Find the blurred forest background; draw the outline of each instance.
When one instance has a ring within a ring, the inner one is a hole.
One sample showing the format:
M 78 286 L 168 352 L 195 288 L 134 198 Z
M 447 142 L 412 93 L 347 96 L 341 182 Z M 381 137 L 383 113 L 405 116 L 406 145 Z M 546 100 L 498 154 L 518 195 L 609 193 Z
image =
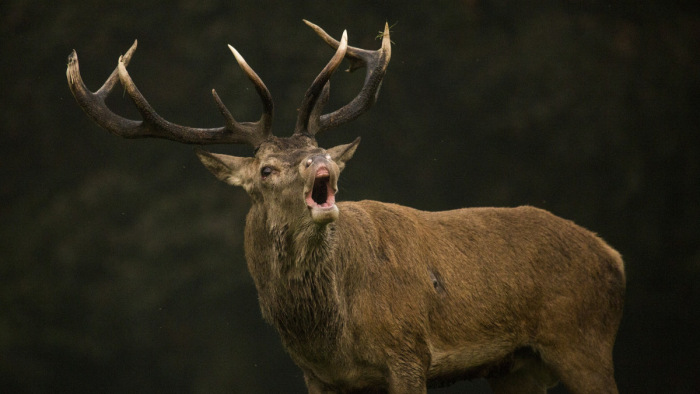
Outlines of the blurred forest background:
M 362 144 L 340 180 L 342 200 L 376 199 L 432 211 L 473 206 L 537 205 L 597 232 L 625 256 L 628 276 L 627 303 L 615 353 L 617 379 L 622 393 L 700 393 L 700 30 L 700 4 L 696 1 L 525 1 L 487 0 L 443 1 L 331 1 L 91 0 L 37 1 L 3 0 L 0 6 L 2 96 L 0 104 L 0 391 L 10 393 L 71 392 L 304 393 L 302 375 L 285 353 L 275 332 L 261 320 L 254 285 L 246 270 L 242 247 L 244 222 L 249 203 L 245 193 L 215 180 L 198 162 L 191 147 L 161 140 L 123 140 L 96 127 L 74 102 L 65 79 L 66 57 L 76 48 L 86 85 L 96 91 L 115 67 L 119 56 L 138 38 L 140 46 L 128 68 L 136 84 L 163 117 L 180 124 L 211 127 L 223 124 L 209 91 L 215 87 L 238 120 L 257 120 L 261 110 L 258 98 L 225 45 L 234 45 L 269 86 L 277 106 L 274 133 L 290 134 L 303 93 L 333 53 L 301 20 L 306 17 L 337 37 L 347 28 L 351 45 L 378 49 L 376 36 L 386 20 L 392 25 L 393 57 L 377 105 L 357 121 L 319 137 L 320 145 L 331 146 L 362 136 Z M 339 107 L 356 95 L 364 75 L 362 71 L 334 76 L 330 107 Z M 137 119 L 137 113 L 118 88 L 109 103 L 116 111 Z M 489 392 L 484 383 L 476 381 L 433 392 Z M 211 147 L 214 151 L 242 155 L 253 154 L 248 147 Z

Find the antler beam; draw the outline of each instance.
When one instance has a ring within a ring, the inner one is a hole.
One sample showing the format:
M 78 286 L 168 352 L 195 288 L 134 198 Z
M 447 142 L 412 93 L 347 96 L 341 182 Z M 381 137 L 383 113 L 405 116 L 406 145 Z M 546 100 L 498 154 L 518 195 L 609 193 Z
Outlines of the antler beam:
M 78 103 L 92 120 L 111 133 L 126 138 L 161 138 L 189 144 L 238 144 L 245 143 L 257 147 L 264 141 L 270 138 L 274 109 L 272 98 L 264 83 L 234 48 L 228 45 L 239 65 L 255 86 L 263 105 L 263 114 L 257 122 L 237 122 L 223 103 L 216 91 L 212 90 L 213 97 L 225 121 L 225 126 L 214 128 L 194 128 L 171 123 L 157 113 L 137 88 L 126 69 L 137 46 L 137 40 L 119 60 L 116 68 L 98 91 L 92 92 L 85 86 L 80 73 L 77 52 L 73 51 L 68 59 L 67 76 L 69 87 Z M 341 41 L 337 41 L 315 24 L 304 20 L 326 43 L 336 50 L 336 54 L 321 72 L 307 91 L 301 105 L 294 134 L 305 134 L 313 136 L 318 133 L 352 121 L 370 108 L 375 102 L 391 56 L 391 44 L 389 26 L 385 25 L 381 48 L 375 51 L 347 46 L 347 32 L 343 33 Z M 349 72 L 363 67 L 367 69 L 363 87 L 351 102 L 331 113 L 323 114 L 323 109 L 328 100 L 330 77 L 345 57 L 350 61 Z M 123 117 L 110 110 L 104 102 L 119 81 L 140 113 L 142 120 L 134 120 Z
M 69 86 L 76 100 L 90 118 L 100 126 L 113 134 L 126 138 L 162 138 L 188 144 L 239 144 L 246 143 L 256 147 L 270 136 L 274 107 L 270 93 L 262 81 L 234 48 L 229 46 L 241 68 L 254 84 L 262 100 L 264 111 L 259 121 L 237 123 L 213 89 L 212 94 L 226 122 L 226 126 L 215 128 L 195 128 L 183 126 L 169 122 L 157 114 L 138 89 L 127 72 L 126 68 L 137 46 L 136 40 L 126 54 L 120 57 L 117 67 L 99 90 L 95 92 L 90 91 L 85 85 L 80 74 L 77 54 L 74 50 L 68 58 L 67 77 Z M 115 113 L 108 108 L 105 101 L 113 89 L 117 81 L 121 83 L 144 120 L 140 121 L 125 118 Z
M 386 22 L 382 37 L 382 45 L 380 49 L 374 51 L 348 46 L 345 55 L 350 62 L 350 67 L 347 71 L 351 72 L 363 67 L 367 68 L 364 84 L 357 96 L 349 103 L 333 112 L 321 115 L 321 108 L 327 100 L 323 93 L 315 109 L 309 113 L 313 117 L 305 122 L 309 127 L 308 132 L 312 135 L 344 124 L 352 121 L 368 110 L 376 101 L 383 79 L 391 57 L 391 43 L 389 26 Z M 322 28 L 308 21 L 304 20 L 328 45 L 337 50 L 342 46 L 343 39 L 339 42 L 326 33 Z M 327 87 L 323 90 L 327 96 Z M 299 115 L 301 117 L 303 113 L 301 111 Z M 297 125 L 302 122 L 298 120 Z

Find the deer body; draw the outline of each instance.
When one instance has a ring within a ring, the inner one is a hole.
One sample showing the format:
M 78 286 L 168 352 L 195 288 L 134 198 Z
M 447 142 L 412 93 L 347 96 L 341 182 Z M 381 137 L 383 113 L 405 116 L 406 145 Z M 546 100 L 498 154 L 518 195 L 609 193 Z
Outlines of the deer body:
M 560 379 L 573 394 L 618 392 L 613 375 L 612 350 L 622 311 L 625 277 L 621 256 L 593 233 L 537 208 L 477 208 L 438 212 L 425 212 L 393 204 L 370 201 L 336 203 L 338 177 L 358 147 L 359 140 L 325 150 L 318 146 L 314 135 L 353 120 L 374 104 L 391 55 L 389 31 L 386 25 L 380 50 L 372 51 L 347 46 L 347 33 L 337 42 L 318 27 L 307 22 L 336 52 L 305 94 L 293 136 L 281 138 L 271 134 L 274 103 L 265 85 L 235 49 L 230 48 L 244 72 L 254 84 L 262 100 L 264 112 L 258 122 L 238 123 L 213 90 L 213 95 L 226 123 L 222 128 L 203 129 L 180 126 L 162 119 L 141 95 L 126 70 L 137 43 L 119 61 L 117 68 L 97 92 L 88 91 L 82 80 L 75 51 L 69 58 L 67 74 L 70 89 L 87 114 L 109 132 L 128 138 L 155 137 L 196 144 L 247 143 L 256 148 L 254 157 L 240 157 L 197 151 L 200 160 L 219 180 L 244 188 L 253 201 L 245 227 L 245 252 L 249 270 L 257 287 L 262 316 L 277 329 L 288 352 L 303 371 L 309 392 L 425 393 L 428 387 L 476 377 L 487 377 L 495 393 L 543 393 Z M 351 62 L 350 70 L 367 67 L 364 85 L 356 99 L 330 114 L 321 114 L 328 97 L 330 77 L 345 57 Z M 128 120 L 112 112 L 104 102 L 118 80 L 141 113 L 143 121 Z
M 264 318 L 276 327 L 294 360 L 324 388 L 387 387 L 388 373 L 410 362 L 413 373 L 400 379 L 432 382 L 436 385 L 466 377 L 495 377 L 517 366 L 518 352 L 524 353 L 526 359 L 536 352 L 547 352 L 547 346 L 584 335 L 613 341 L 624 285 L 621 257 L 591 232 L 533 207 L 464 209 L 444 212 L 424 212 L 401 206 L 370 201 L 339 203 L 340 216 L 334 225 L 304 227 L 301 234 L 284 225 L 285 232 L 269 231 L 252 208 L 246 227 L 246 254 L 260 297 Z M 584 345 L 597 349 L 602 345 L 594 341 Z M 559 315 L 564 310 L 578 318 L 574 322 L 569 315 Z M 610 299 L 619 303 L 609 311 Z M 581 279 L 580 271 L 592 273 Z

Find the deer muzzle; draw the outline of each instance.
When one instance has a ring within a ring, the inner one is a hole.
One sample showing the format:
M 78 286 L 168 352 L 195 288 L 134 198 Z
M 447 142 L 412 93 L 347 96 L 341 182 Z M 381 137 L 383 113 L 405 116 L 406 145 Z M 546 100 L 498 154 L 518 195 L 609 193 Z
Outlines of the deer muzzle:
M 328 223 L 337 220 L 339 212 L 335 202 L 335 196 L 337 192 L 337 178 L 338 170 L 335 164 L 322 155 L 317 155 L 307 159 L 307 182 L 304 191 L 304 196 L 306 204 L 309 210 L 313 221 L 320 224 Z

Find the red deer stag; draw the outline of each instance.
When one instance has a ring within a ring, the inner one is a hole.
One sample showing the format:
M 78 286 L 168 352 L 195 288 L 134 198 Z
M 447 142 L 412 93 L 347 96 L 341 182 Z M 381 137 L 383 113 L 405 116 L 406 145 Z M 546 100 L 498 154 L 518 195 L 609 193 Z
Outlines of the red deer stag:
M 76 52 L 69 56 L 67 74 L 69 86 L 79 105 L 97 124 L 112 133 L 126 138 L 159 137 L 192 144 L 246 143 L 255 148 L 255 157 L 236 157 L 197 150 L 200 160 L 220 180 L 244 188 L 253 201 L 244 227 L 247 265 L 256 285 L 263 317 L 277 329 L 287 350 L 303 372 L 309 393 L 351 392 L 425 393 L 428 388 L 466 379 L 485 377 L 496 393 L 544 393 L 560 379 L 571 393 L 617 393 L 613 372 L 612 349 L 621 316 L 626 279 L 621 256 L 592 232 L 542 210 L 531 207 L 505 208 L 471 208 L 442 212 L 427 212 L 376 201 L 336 202 L 338 177 L 358 146 L 359 140 L 328 149 L 318 147 L 315 134 L 352 121 L 373 106 L 391 56 L 389 29 L 385 27 L 381 48 L 373 51 L 348 46 L 346 31 L 338 42 L 313 23 L 305 22 L 337 52 L 305 93 L 291 137 L 272 136 L 273 102 L 267 87 L 233 47 L 229 48 L 262 99 L 264 113 L 257 122 L 236 122 L 216 93 L 212 93 L 226 124 L 219 128 L 190 128 L 171 123 L 158 115 L 135 86 L 126 69 L 137 43 L 119 59 L 117 68 L 98 91 L 90 92 L 81 80 Z M 350 70 L 366 67 L 364 86 L 352 101 L 333 112 L 322 114 L 328 98 L 330 77 L 344 58 L 350 60 Z M 112 112 L 104 102 L 118 80 L 142 116 L 142 121 L 128 120 Z

